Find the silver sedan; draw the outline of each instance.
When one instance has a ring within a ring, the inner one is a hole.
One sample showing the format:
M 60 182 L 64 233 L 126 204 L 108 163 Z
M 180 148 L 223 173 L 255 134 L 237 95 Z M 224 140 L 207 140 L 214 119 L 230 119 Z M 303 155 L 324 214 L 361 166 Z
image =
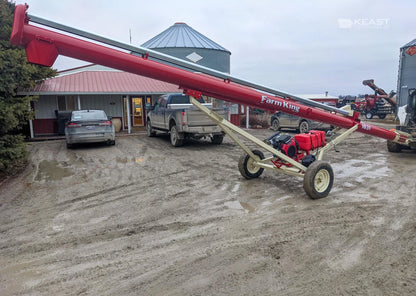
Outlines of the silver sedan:
M 312 129 L 325 130 L 329 130 L 333 127 L 327 124 L 302 118 L 297 116 L 284 113 L 280 112 L 276 112 L 271 118 L 271 126 L 273 130 L 279 130 L 283 128 L 288 128 L 295 129 L 301 133 L 306 133 Z
M 93 143 L 104 142 L 110 145 L 115 145 L 115 130 L 111 120 L 107 116 L 103 110 L 80 110 L 78 111 L 72 111 L 70 121 L 66 124 L 65 131 L 67 147 L 70 148 L 75 144 L 84 143 Z

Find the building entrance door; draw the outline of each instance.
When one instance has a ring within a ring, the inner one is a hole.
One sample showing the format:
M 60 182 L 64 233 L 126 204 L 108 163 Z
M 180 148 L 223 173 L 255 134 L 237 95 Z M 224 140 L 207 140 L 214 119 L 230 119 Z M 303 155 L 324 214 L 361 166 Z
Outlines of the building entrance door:
M 133 126 L 142 126 L 144 125 L 143 114 L 143 97 L 132 97 L 132 108 L 133 122 Z

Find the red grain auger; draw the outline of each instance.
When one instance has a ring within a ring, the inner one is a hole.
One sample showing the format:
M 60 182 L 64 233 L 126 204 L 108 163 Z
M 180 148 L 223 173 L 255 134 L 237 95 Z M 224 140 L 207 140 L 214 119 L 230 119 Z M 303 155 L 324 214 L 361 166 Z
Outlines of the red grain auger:
M 259 85 L 207 68 L 147 49 L 124 44 L 33 16 L 27 14 L 28 5 L 17 5 L 15 11 L 13 27 L 10 41 L 13 45 L 24 47 L 29 62 L 46 66 L 52 66 L 56 58 L 61 55 L 89 62 L 175 84 L 191 97 L 193 104 L 203 111 L 223 129 L 246 152 L 241 156 L 238 167 L 241 173 L 247 179 L 259 177 L 264 169 L 268 169 L 303 178 L 303 186 L 307 194 L 314 199 L 327 196 L 332 188 L 334 177 L 333 171 L 329 163 L 322 160 L 324 153 L 355 131 L 386 139 L 390 148 L 398 146 L 415 148 L 416 140 L 410 134 L 400 131 L 388 130 L 359 121 L 359 113 L 350 110 L 338 109 L 281 91 Z M 197 99 L 202 95 L 213 97 L 274 112 L 279 111 L 305 118 L 326 123 L 347 130 L 327 144 L 321 133 L 317 132 L 293 137 L 277 134 L 263 142 L 219 116 L 200 104 Z M 267 152 L 266 156 L 261 150 L 252 150 L 241 141 L 238 135 L 246 138 Z M 29 22 L 39 24 L 83 37 L 83 39 L 77 38 L 33 25 Z M 170 63 L 168 65 L 156 60 Z M 85 38 L 95 41 L 86 41 Z

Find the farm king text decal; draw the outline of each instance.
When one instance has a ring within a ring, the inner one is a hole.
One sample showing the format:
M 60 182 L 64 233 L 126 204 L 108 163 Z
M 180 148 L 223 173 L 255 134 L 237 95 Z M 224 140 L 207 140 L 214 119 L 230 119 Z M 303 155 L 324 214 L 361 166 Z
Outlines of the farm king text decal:
M 291 111 L 298 113 L 300 109 L 300 108 L 301 107 L 292 105 L 290 102 L 284 102 L 272 99 L 264 95 L 263 94 L 261 101 L 262 104 L 268 104 L 284 108 Z

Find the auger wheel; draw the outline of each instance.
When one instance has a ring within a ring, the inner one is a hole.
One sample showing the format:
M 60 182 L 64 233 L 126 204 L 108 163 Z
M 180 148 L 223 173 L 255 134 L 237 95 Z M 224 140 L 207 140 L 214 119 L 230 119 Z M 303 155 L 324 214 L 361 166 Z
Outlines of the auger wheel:
M 315 199 L 323 198 L 327 196 L 331 190 L 333 185 L 334 177 L 332 168 L 328 162 L 317 160 L 310 165 L 306 171 L 304 178 L 303 184 L 303 188 L 310 198 Z
M 256 164 L 257 162 L 258 161 L 264 159 L 264 156 L 262 152 L 258 150 L 254 150 L 252 151 L 255 156 L 255 158 L 250 157 L 250 155 L 246 154 L 242 155 L 239 160 L 238 167 L 241 174 L 241 175 L 247 179 L 251 179 L 259 177 L 263 172 L 264 168 L 260 167 Z

